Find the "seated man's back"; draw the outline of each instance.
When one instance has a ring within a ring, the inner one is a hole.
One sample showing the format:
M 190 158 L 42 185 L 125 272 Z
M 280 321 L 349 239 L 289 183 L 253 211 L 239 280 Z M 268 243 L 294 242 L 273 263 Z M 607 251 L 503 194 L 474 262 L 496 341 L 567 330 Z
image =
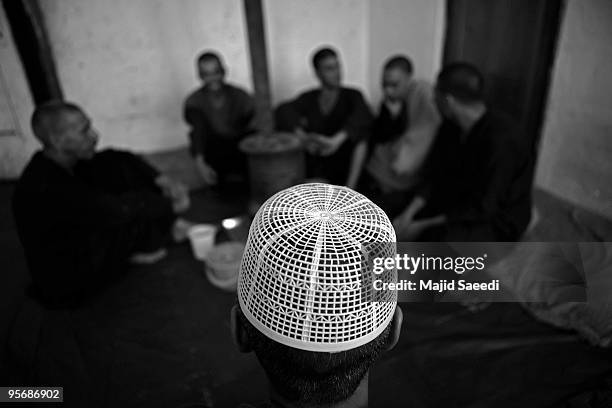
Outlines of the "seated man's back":
M 468 64 L 456 63 L 445 67 L 439 75 L 436 90 L 436 98 L 439 108 L 446 120 L 440 130 L 428 161 L 432 191 L 425 214 L 430 215 L 443 214 L 446 219 L 445 225 L 427 233 L 424 239 L 452 241 L 513 241 L 518 239 L 528 224 L 531 212 L 531 182 L 533 161 L 529 146 L 515 120 L 504 114 L 487 108 L 483 99 L 483 78 L 476 68 Z
M 120 203 L 111 197 L 93 190 L 85 183 L 38 152 L 24 171 L 16 189 L 13 202 L 14 212 L 18 230 L 36 293 L 46 303 L 54 306 L 73 305 L 89 295 L 123 269 L 123 264 L 135 247 L 121 245 L 121 240 L 130 240 L 129 229 L 117 228 L 129 221 Z
M 463 143 L 461 134 L 456 128 L 446 124 L 442 128 L 432 154 L 433 187 L 432 196 L 429 202 L 433 212 L 441 212 L 447 215 L 449 226 L 456 228 L 456 233 L 448 236 L 449 240 L 461 238 L 468 240 L 477 239 L 477 236 L 463 235 L 474 225 L 481 224 L 484 239 L 489 234 L 491 240 L 516 240 L 527 226 L 531 211 L 531 172 L 532 160 L 528 149 L 516 124 L 505 114 L 489 110 L 474 126 Z

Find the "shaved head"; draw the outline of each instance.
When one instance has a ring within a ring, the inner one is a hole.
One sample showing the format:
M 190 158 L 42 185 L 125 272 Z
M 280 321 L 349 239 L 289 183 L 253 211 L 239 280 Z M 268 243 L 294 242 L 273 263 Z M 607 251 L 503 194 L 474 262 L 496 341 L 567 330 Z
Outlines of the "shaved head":
M 484 98 L 484 79 L 482 74 L 474 65 L 463 62 L 457 62 L 445 66 L 439 74 L 437 80 L 436 87 L 440 93 L 451 95 L 463 103 L 467 104 L 482 103 Z
M 320 48 L 316 50 L 312 58 L 312 64 L 315 70 L 318 70 L 322 61 L 328 58 L 338 58 L 338 53 L 332 48 L 328 46 Z
M 44 150 L 53 156 L 57 161 L 69 166 L 80 160 L 93 158 L 98 140 L 98 135 L 91 125 L 91 121 L 82 109 L 75 104 L 63 101 L 51 101 L 38 106 L 32 116 L 31 123 L 33 132 L 43 145 Z
M 394 55 L 387 60 L 384 65 L 382 79 L 382 85 L 384 96 L 387 101 L 394 102 L 405 98 L 408 94 L 413 72 L 413 66 L 411 60 L 407 57 L 403 55 Z
M 407 75 L 412 76 L 413 72 L 413 64 L 409 57 L 402 55 L 394 55 L 387 60 L 384 65 L 384 70 L 388 70 L 397 69 L 403 71 Z
M 197 64 L 198 66 L 203 63 L 210 62 L 216 62 L 221 69 L 224 69 L 224 66 L 222 62 L 221 58 L 219 54 L 213 51 L 207 51 L 200 54 L 197 59 Z
M 57 100 L 53 100 L 42 104 L 36 107 L 31 119 L 31 124 L 32 130 L 36 138 L 47 148 L 51 142 L 51 135 L 54 134 L 62 133 L 67 125 L 66 117 L 71 114 L 84 114 L 81 108 L 75 104 L 68 102 Z

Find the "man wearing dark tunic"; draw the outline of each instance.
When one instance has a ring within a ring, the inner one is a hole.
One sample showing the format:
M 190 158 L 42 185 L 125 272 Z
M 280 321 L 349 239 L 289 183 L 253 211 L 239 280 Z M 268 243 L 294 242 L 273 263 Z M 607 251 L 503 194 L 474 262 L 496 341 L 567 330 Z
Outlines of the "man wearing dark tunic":
M 360 91 L 341 86 L 341 74 L 338 53 L 331 48 L 325 47 L 315 52 L 312 62 L 315 73 L 320 83 L 320 87 L 301 94 L 293 101 L 284 106 L 281 130 L 295 131 L 304 141 L 307 151 L 307 176 L 311 178 L 321 178 L 333 184 L 344 185 L 355 188 L 358 179 L 364 163 L 366 152 L 366 144 L 372 121 L 372 115 Z
M 481 73 L 472 65 L 465 63 L 454 63 L 444 68 L 438 76 L 436 86 L 436 103 L 445 121 L 440 129 L 428 161 L 430 188 L 427 200 L 418 196 L 395 221 L 399 239 L 411 239 L 419 236 L 423 240 L 440 240 L 449 242 L 476 241 L 517 241 L 529 223 L 531 212 L 531 181 L 533 160 L 525 138 L 512 118 L 487 107 L 483 99 L 483 79 Z
M 203 86 L 188 96 L 184 105 L 184 118 L 190 128 L 190 150 L 197 168 L 205 183 L 212 185 L 227 179 L 244 179 L 246 168 L 246 159 L 239 149 L 238 144 L 243 137 L 253 132 L 254 104 L 250 95 L 242 89 L 225 82 L 225 75 L 226 71 L 220 57 L 215 52 L 205 52 L 198 57 L 197 68 L 200 79 L 203 81 Z
M 32 280 L 32 294 L 49 307 L 74 307 L 123 273 L 126 262 L 151 263 L 161 259 L 165 253 L 164 246 L 176 219 L 175 213 L 186 209 L 189 203 L 186 189 L 164 176 L 133 154 L 110 150 L 99 153 L 95 151 L 98 137 L 89 119 L 79 107 L 68 102 L 54 101 L 38 106 L 32 117 L 33 132 L 43 145 L 43 149 L 35 154 L 25 169 L 17 185 L 13 199 L 13 209 L 19 234 Z

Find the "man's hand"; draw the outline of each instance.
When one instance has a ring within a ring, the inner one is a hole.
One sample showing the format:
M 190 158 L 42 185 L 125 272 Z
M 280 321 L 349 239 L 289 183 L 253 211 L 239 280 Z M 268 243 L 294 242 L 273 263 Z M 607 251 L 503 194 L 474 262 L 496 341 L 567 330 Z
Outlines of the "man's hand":
M 414 241 L 425 229 L 442 224 L 446 221 L 445 215 L 439 215 L 434 217 L 416 220 L 414 218 L 417 213 L 425 206 L 426 202 L 422 197 L 418 196 L 417 195 L 405 210 L 392 222 L 396 232 L 398 240 L 407 241 Z
M 306 132 L 300 128 L 296 128 L 294 132 L 302 142 L 307 152 L 313 155 L 322 156 L 329 156 L 335 153 L 346 140 L 348 136 L 346 132 L 342 131 L 330 137 L 320 134 L 312 132 Z
M 165 175 L 160 175 L 155 181 L 158 186 L 162 191 L 163 195 L 171 200 L 174 212 L 178 213 L 186 211 L 190 207 L 190 202 L 188 189 L 184 184 Z
M 298 127 L 294 130 L 294 134 L 298 137 L 305 149 L 308 153 L 313 155 L 317 155 L 320 147 L 319 143 L 314 139 L 310 133 L 306 133 L 302 128 Z
M 313 134 L 312 137 L 316 140 L 319 145 L 319 149 L 318 154 L 321 156 L 329 156 L 335 153 L 346 140 L 348 136 L 346 131 L 341 131 L 333 136 L 329 137 L 317 134 Z
M 216 171 L 210 166 L 201 158 L 196 158 L 196 161 L 195 161 L 198 172 L 204 181 L 208 185 L 216 185 L 218 177 Z

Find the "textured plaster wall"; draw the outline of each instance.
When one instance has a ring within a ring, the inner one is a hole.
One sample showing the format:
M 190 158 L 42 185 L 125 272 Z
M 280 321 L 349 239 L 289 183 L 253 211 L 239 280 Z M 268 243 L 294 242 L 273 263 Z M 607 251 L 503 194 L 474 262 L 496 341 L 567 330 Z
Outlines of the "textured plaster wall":
M 203 49 L 214 48 L 220 51 L 230 63 L 229 79 L 250 89 L 250 76 L 241 2 L 237 0 L 184 0 L 174 1 L 152 0 L 61 0 L 40 2 L 44 15 L 58 67 L 60 79 L 67 97 L 84 106 L 94 119 L 94 124 L 102 135 L 102 144 L 131 148 L 143 151 L 159 150 L 187 144 L 186 128 L 182 121 L 181 110 L 182 101 L 188 92 L 198 86 L 195 71 L 194 57 Z
M 430 80 L 434 79 L 440 67 L 442 58 L 445 23 L 445 0 L 369 0 L 369 54 L 368 59 L 370 68 L 368 76 L 370 94 L 375 104 L 380 98 L 381 94 L 380 87 L 381 69 L 384 62 L 389 56 L 396 54 L 406 54 L 412 59 L 415 70 L 415 77 Z
M 41 2 L 61 81 L 67 96 L 87 108 L 102 136 L 102 145 L 124 147 L 150 153 L 187 144 L 186 129 L 181 116 L 182 100 L 188 92 L 198 86 L 193 60 L 200 50 L 208 48 L 218 49 L 224 56 L 229 69 L 229 80 L 252 90 L 252 86 L 242 0 L 59 0 Z M 323 44 L 330 44 L 340 50 L 343 63 L 344 83 L 361 88 L 367 96 L 376 98 L 379 94 L 379 70 L 383 59 L 393 52 L 406 52 L 415 58 L 418 73 L 428 77 L 433 76 L 441 50 L 443 19 L 441 11 L 443 0 L 308 0 L 264 0 L 264 8 L 273 103 L 288 99 L 316 83 L 310 64 L 312 50 Z
M 612 0 L 569 0 L 561 30 L 549 97 L 537 171 L 536 184 L 540 187 L 573 202 L 612 218 L 612 81 L 610 75 L 612 66 Z
M 33 109 L 33 103 L 22 66 L 18 56 L 3 8 L 0 6 L 0 179 L 13 179 L 18 177 L 29 158 L 38 145 L 30 130 L 29 123 L 29 116 Z
M 265 13 L 267 17 L 267 41 L 269 56 L 273 98 L 276 102 L 292 98 L 297 93 L 317 84 L 311 65 L 312 52 L 321 45 L 331 45 L 341 53 L 343 79 L 345 84 L 357 87 L 366 92 L 368 69 L 368 37 L 369 31 L 367 15 L 368 7 L 368 0 L 312 0 L 308 1 L 296 0 L 266 0 L 265 5 Z

